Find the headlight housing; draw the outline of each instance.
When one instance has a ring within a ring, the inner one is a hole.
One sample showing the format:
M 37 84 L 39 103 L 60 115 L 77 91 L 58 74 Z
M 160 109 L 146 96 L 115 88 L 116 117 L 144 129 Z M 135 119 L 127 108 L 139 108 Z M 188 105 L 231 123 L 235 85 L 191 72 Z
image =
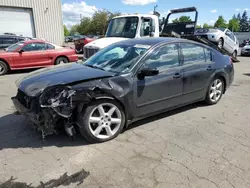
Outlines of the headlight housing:
M 72 97 L 75 93 L 75 91 L 70 88 L 72 87 L 62 86 L 55 86 L 44 91 L 41 95 L 39 99 L 40 106 L 43 108 L 51 108 L 60 115 L 66 118 L 70 116 L 72 112 Z

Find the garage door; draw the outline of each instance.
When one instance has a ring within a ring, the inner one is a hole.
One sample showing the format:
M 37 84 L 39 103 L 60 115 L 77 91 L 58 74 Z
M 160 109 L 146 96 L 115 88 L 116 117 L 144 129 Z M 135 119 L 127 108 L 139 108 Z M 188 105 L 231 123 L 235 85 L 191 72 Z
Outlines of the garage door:
M 13 33 L 17 35 L 22 35 L 28 37 L 35 37 L 34 30 L 33 17 L 31 9 L 12 8 L 8 8 L 0 7 L 0 34 L 7 33 Z

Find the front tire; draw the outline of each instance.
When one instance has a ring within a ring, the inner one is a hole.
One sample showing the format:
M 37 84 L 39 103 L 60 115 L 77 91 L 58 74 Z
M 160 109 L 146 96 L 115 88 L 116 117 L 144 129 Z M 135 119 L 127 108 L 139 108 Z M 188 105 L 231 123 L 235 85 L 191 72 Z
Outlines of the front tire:
M 58 57 L 55 62 L 55 65 L 64 64 L 68 63 L 70 61 L 65 57 Z
M 0 76 L 4 75 L 8 72 L 9 68 L 8 70 L 8 66 L 5 62 L 1 61 L 0 62 Z
M 121 107 L 119 103 L 113 100 L 109 100 L 105 99 L 106 100 L 98 100 L 93 102 L 79 115 L 79 119 L 80 131 L 81 135 L 86 138 L 89 142 L 94 143 L 99 143 L 108 141 L 113 139 L 118 136 L 121 132 L 125 124 L 125 116 L 123 108 Z
M 220 38 L 218 42 L 218 46 L 221 50 L 223 48 L 224 44 L 223 38 Z
M 223 79 L 219 77 L 217 77 L 213 79 L 208 88 L 208 90 L 206 96 L 205 102 L 210 105 L 212 105 L 217 104 L 220 100 L 223 94 L 224 88 L 225 88 L 225 84 Z

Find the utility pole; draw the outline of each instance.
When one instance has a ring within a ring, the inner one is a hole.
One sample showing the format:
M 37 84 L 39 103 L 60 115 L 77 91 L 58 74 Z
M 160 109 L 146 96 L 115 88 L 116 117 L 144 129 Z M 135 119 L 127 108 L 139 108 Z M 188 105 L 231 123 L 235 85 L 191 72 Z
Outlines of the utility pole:
M 80 23 L 81 25 L 82 16 L 81 12 L 80 15 Z
M 156 8 L 158 7 L 158 5 L 154 5 L 154 9 L 153 14 L 157 13 L 156 12 Z

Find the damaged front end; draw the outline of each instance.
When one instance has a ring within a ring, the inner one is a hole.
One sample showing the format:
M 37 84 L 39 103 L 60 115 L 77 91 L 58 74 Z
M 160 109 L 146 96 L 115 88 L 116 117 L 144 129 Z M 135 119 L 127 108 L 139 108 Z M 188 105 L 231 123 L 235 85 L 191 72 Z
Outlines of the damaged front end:
M 73 111 L 75 107 L 75 104 L 73 104 L 73 99 L 72 99 L 75 94 L 74 90 L 67 86 L 54 86 L 43 90 L 42 94 L 37 97 L 30 97 L 20 90 L 18 90 L 16 97 L 13 97 L 12 100 L 15 106 L 19 112 L 27 117 L 32 123 L 35 130 L 42 132 L 42 136 L 43 140 L 47 135 L 49 135 L 56 133 L 58 128 L 64 127 L 66 131 L 69 136 L 73 137 L 76 132 L 73 125 L 72 116 Z
M 98 79 L 85 82 L 76 82 L 65 85 L 61 84 L 52 86 L 46 88 L 35 95 L 32 95 L 31 89 L 28 91 L 29 95 L 19 89 L 16 97 L 12 98 L 13 102 L 15 106 L 19 112 L 27 117 L 33 124 L 35 129 L 41 132 L 43 140 L 47 135 L 56 134 L 58 130 L 63 128 L 70 137 L 74 138 L 76 132 L 75 125 L 80 128 L 81 128 L 79 121 L 79 115 L 91 101 L 100 99 L 105 98 L 112 99 L 116 99 L 112 96 L 115 96 L 120 99 L 123 98 L 124 94 L 128 93 L 129 89 L 125 90 L 117 84 L 115 80 L 108 78 L 110 79 Z M 123 79 L 122 78 L 121 82 L 128 84 L 127 80 Z
M 67 86 L 55 86 L 45 90 L 40 96 L 39 99 L 39 104 L 41 109 L 42 117 L 41 115 L 42 118 L 39 124 L 40 124 L 38 128 L 42 131 L 43 139 L 46 135 L 51 134 L 53 134 L 56 130 L 57 127 L 61 126 L 63 123 L 65 130 L 70 137 L 73 137 L 76 131 L 75 131 L 72 120 L 72 116 L 73 110 L 75 107 L 75 105 L 73 105 L 72 99 L 76 92 L 69 87 Z

